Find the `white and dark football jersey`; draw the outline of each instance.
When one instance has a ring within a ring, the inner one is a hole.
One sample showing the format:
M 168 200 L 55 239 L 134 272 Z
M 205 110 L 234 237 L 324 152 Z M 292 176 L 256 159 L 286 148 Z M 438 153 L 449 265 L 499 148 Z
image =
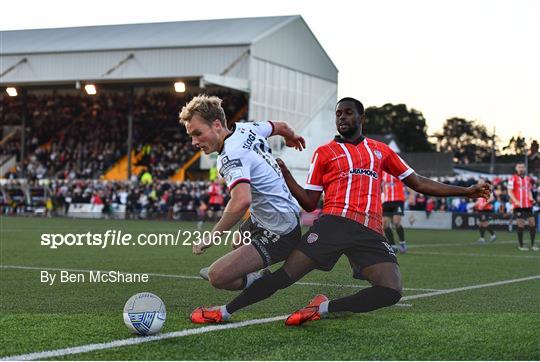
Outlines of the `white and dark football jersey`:
M 229 189 L 242 182 L 247 182 L 251 184 L 252 202 L 250 210 L 252 220 L 268 230 L 280 235 L 287 234 L 297 226 L 300 208 L 297 202 L 292 196 L 286 184 L 279 167 L 272 154 L 266 138 L 272 134 L 274 125 L 270 122 L 253 122 L 249 123 L 237 123 L 229 136 L 225 139 L 223 148 L 217 159 L 217 167 L 220 174 L 225 180 Z

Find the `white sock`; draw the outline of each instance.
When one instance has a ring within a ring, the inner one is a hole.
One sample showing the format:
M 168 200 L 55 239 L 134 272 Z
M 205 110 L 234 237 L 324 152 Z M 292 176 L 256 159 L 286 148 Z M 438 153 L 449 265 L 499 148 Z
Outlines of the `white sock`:
M 324 301 L 326 302 L 322 302 L 319 306 L 319 313 L 321 316 L 322 317 L 326 316 L 328 313 L 328 307 L 329 301 Z
M 220 309 L 222 316 L 223 320 L 229 320 L 231 316 L 231 315 L 227 310 L 225 305 L 224 305 L 220 307 Z
M 246 284 L 244 288 L 245 289 L 247 289 L 252 283 L 263 276 L 259 273 L 257 272 L 253 272 L 246 275 Z

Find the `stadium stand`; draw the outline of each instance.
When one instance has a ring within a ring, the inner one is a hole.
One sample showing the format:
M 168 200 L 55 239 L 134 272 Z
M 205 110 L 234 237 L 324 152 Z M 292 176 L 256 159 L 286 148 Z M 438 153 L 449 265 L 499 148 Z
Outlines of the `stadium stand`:
M 125 157 L 127 149 L 126 137 L 127 133 L 127 114 L 128 100 L 124 93 L 108 92 L 93 97 L 81 95 L 53 95 L 31 96 L 29 125 L 27 130 L 26 147 L 28 156 L 6 175 L 7 178 L 20 178 L 41 179 L 46 178 L 69 179 L 99 179 L 111 168 Z M 142 166 L 145 171 L 149 169 L 155 179 L 167 179 L 173 176 L 183 164 L 193 156 L 196 150 L 192 147 L 184 129 L 178 125 L 178 109 L 193 95 L 189 94 L 179 97 L 169 92 L 152 92 L 146 91 L 135 97 L 134 112 L 133 145 L 138 156 L 136 166 Z M 18 126 L 21 120 L 16 115 L 21 113 L 20 104 L 7 97 L 1 97 L 1 124 L 8 126 Z M 237 112 L 246 111 L 246 99 L 240 94 L 224 93 L 218 95 L 223 99 L 227 117 L 233 120 L 244 114 Z M 0 146 L 0 154 L 20 155 L 20 138 L 12 137 L 6 143 Z

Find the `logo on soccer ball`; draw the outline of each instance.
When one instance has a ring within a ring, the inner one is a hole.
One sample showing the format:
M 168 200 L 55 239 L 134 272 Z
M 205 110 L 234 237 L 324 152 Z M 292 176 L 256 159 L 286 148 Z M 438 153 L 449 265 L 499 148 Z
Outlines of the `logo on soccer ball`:
M 307 242 L 311 244 L 312 243 L 313 243 L 318 239 L 318 235 L 314 233 L 310 233 L 307 238 Z
M 125 303 L 123 315 L 125 324 L 132 333 L 143 335 L 149 335 L 157 333 L 161 330 L 166 318 L 166 310 L 163 301 L 157 296 L 151 293 L 144 292 L 146 293 L 139 293 L 133 296 Z
M 379 160 L 382 159 L 382 154 L 379 150 L 375 150 L 374 153 Z

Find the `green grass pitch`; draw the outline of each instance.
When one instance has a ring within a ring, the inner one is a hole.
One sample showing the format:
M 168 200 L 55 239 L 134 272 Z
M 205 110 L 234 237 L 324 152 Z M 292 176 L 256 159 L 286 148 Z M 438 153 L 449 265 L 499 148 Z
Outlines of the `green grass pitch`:
M 407 230 L 406 234 L 410 247 L 409 253 L 398 256 L 406 289 L 400 305 L 366 314 L 335 316 L 297 328 L 288 328 L 280 321 L 82 353 L 58 356 L 53 359 L 110 360 L 283 360 L 376 360 L 397 359 L 430 360 L 540 360 L 540 278 L 434 295 L 422 295 L 433 291 L 467 287 L 540 275 L 540 252 L 518 252 L 514 233 L 500 232 L 496 243 L 480 246 L 472 244 L 479 237 L 477 232 L 457 231 Z M 193 256 L 190 247 L 184 246 L 71 247 L 47 248 L 40 245 L 41 233 L 69 233 L 104 232 L 110 228 L 137 235 L 141 233 L 173 233 L 179 230 L 195 230 L 194 223 L 150 221 L 87 220 L 0 217 L 0 358 L 36 352 L 47 351 L 132 338 L 122 320 L 123 305 L 132 294 L 144 291 L 153 292 L 163 299 L 167 308 L 167 319 L 162 334 L 202 327 L 188 322 L 189 313 L 197 306 L 223 304 L 237 293 L 215 290 L 204 280 L 151 275 L 147 284 L 58 284 L 47 286 L 40 282 L 40 270 L 27 267 L 71 269 L 113 270 L 187 276 L 196 276 L 200 269 L 228 251 L 229 247 L 213 247 L 201 256 Z M 306 284 L 296 284 L 269 299 L 235 314 L 231 323 L 241 321 L 285 315 L 306 304 L 313 295 L 323 292 L 332 298 L 351 294 L 367 283 L 352 279 L 347 261 L 342 259 L 331 272 L 312 272 L 301 281 Z

